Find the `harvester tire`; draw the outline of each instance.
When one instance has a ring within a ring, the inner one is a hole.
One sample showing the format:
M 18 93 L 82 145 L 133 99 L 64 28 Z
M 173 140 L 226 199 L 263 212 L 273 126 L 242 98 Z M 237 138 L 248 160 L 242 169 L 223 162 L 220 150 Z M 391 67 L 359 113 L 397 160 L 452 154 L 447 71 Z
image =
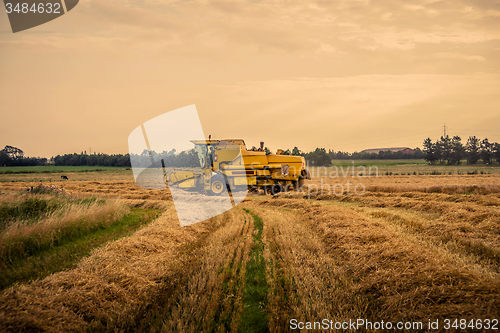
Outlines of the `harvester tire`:
M 264 190 L 264 194 L 266 195 L 270 195 L 274 194 L 272 192 L 272 186 L 266 186 L 262 189 Z
M 227 189 L 226 181 L 225 181 L 224 177 L 220 175 L 215 175 L 217 176 L 212 177 L 210 187 L 210 193 L 214 195 L 220 195 L 224 193 Z
M 271 194 L 273 195 L 277 194 L 281 192 L 283 192 L 283 186 L 280 184 L 275 184 L 270 187 L 271 189 Z

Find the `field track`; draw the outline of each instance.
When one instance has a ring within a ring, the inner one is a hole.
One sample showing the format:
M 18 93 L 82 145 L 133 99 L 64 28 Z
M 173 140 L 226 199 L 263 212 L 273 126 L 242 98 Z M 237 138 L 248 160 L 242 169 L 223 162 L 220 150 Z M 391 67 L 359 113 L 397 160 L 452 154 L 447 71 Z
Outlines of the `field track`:
M 500 196 L 497 176 L 447 178 L 448 186 L 439 187 L 433 178 L 420 177 L 420 185 L 410 189 L 405 177 L 389 177 L 369 183 L 365 195 L 284 195 L 276 197 L 250 196 L 241 205 L 215 218 L 184 228 L 179 227 L 168 191 L 140 190 L 127 180 L 72 181 L 61 183 L 67 192 L 119 198 L 136 207 L 166 207 L 163 215 L 131 236 L 106 245 L 81 262 L 76 269 L 55 274 L 37 282 L 8 289 L 0 297 L 0 326 L 12 330 L 85 331 L 222 332 L 227 331 L 256 332 L 290 332 L 290 320 L 315 322 L 326 318 L 335 322 L 361 318 L 374 321 L 426 322 L 430 319 L 491 319 L 500 317 Z M 1 183 L 0 191 L 22 190 L 31 183 Z M 320 182 L 314 179 L 309 185 Z

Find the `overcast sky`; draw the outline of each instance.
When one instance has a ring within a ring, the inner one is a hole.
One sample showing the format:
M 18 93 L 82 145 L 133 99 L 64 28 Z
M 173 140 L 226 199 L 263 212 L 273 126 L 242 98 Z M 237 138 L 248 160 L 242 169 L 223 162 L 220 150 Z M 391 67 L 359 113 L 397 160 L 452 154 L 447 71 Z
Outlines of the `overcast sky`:
M 250 147 L 263 141 L 272 149 L 297 147 L 306 151 L 319 147 L 352 152 L 368 148 L 421 145 L 424 138 L 439 139 L 445 122 L 450 135 L 460 135 L 464 141 L 470 134 L 500 142 L 500 2 L 495 0 L 412 1 L 388 0 L 244 1 L 80 0 L 78 6 L 59 19 L 13 35 L 2 4 L 0 15 L 0 146 L 11 145 L 23 149 L 28 156 L 50 156 L 87 150 L 110 153 L 127 153 L 128 134 L 142 123 L 165 112 L 193 104 L 197 107 L 205 135 L 214 138 L 243 138 Z

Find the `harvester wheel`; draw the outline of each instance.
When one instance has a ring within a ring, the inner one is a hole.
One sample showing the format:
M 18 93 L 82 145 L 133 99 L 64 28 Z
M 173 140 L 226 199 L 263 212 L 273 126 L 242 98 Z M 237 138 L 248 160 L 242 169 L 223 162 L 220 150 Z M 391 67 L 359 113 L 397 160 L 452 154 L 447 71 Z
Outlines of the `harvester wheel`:
M 225 179 L 222 176 L 218 175 L 211 178 L 210 191 L 213 195 L 220 195 L 224 193 L 227 189 L 226 183 Z
M 272 192 L 272 186 L 265 186 L 264 189 L 264 194 L 266 195 L 270 195 L 274 194 Z
M 271 194 L 274 195 L 279 193 L 283 191 L 283 186 L 280 184 L 276 184 L 271 186 Z

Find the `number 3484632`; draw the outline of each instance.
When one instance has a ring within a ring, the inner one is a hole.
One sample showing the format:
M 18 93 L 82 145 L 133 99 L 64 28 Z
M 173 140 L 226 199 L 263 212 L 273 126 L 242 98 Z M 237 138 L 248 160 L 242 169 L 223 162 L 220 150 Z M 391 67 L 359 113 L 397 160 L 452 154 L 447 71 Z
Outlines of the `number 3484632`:
M 499 323 L 498 319 L 472 319 L 469 321 L 465 319 L 454 319 L 456 320 L 444 319 L 444 329 L 448 330 L 449 329 L 464 329 L 493 330 L 499 330 L 498 323 Z
M 28 3 L 15 3 L 17 4 L 9 3 L 5 3 L 7 14 L 13 13 L 46 13 L 50 14 L 52 13 L 57 14 L 61 14 L 61 3 L 35 3 L 30 6 Z

